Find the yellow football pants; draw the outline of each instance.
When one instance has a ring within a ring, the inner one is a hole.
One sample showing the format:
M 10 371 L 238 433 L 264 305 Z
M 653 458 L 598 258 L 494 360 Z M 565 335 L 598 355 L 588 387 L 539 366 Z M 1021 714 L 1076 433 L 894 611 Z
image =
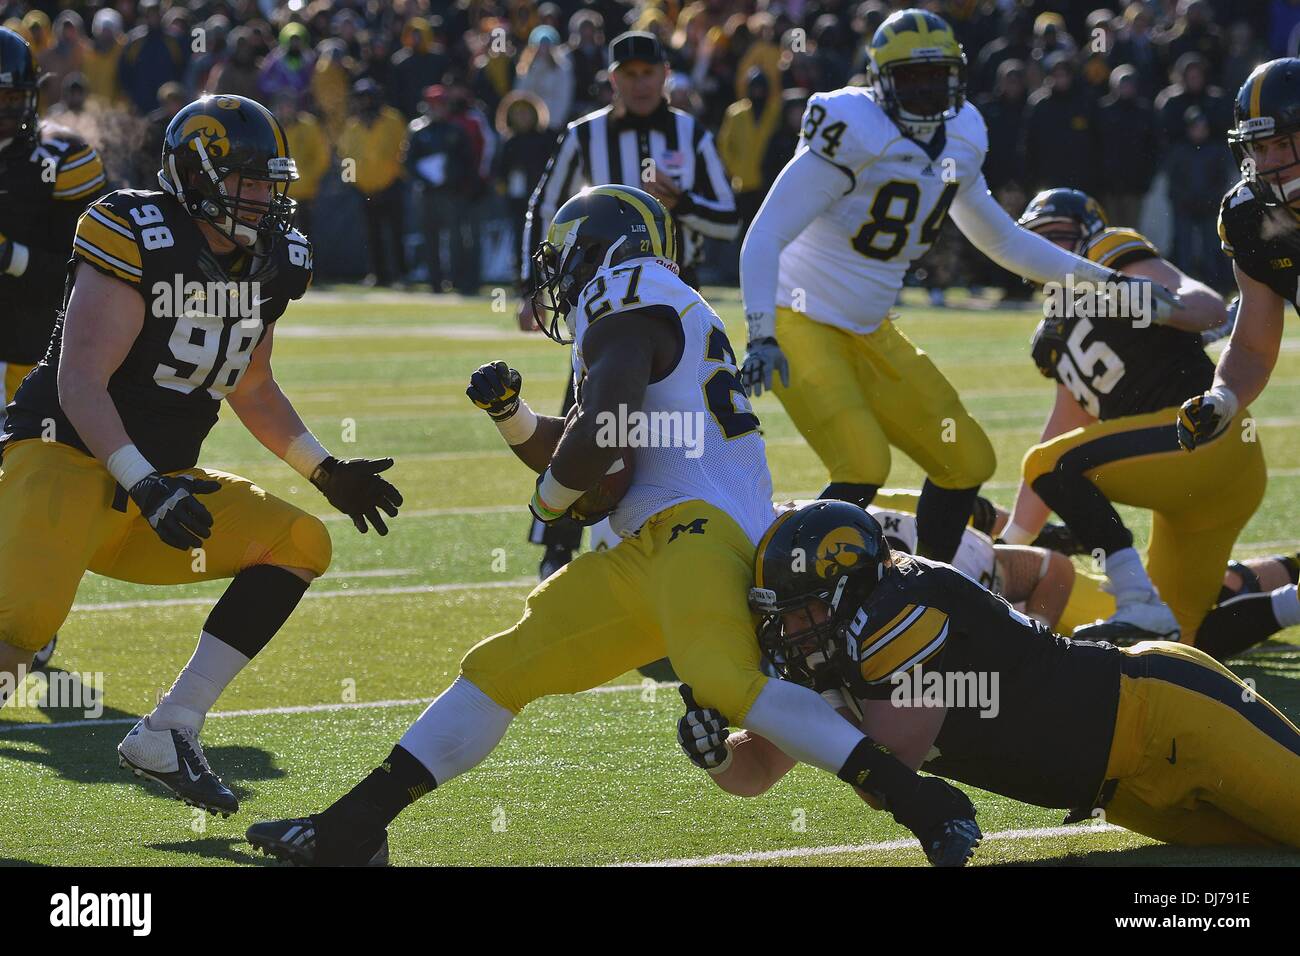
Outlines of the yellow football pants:
M 199 498 L 213 516 L 212 535 L 195 551 L 183 551 L 164 544 L 129 498 L 123 512 L 112 508 L 117 483 L 98 460 L 66 445 L 29 438 L 6 447 L 0 472 L 0 642 L 35 651 L 48 642 L 65 620 L 85 570 L 120 580 L 145 584 L 182 584 L 230 577 L 246 567 L 262 564 L 304 568 L 322 574 L 331 558 L 331 541 L 321 520 L 269 494 L 243 477 L 196 467 L 176 473 L 220 482 L 221 490 Z
M 1222 436 L 1188 453 L 1175 445 L 1170 450 L 1150 451 L 1157 439 L 1167 448 L 1172 440 L 1178 410 L 1176 406 L 1141 415 L 1124 417 L 1077 428 L 1028 450 L 1022 465 L 1026 484 L 1053 470 L 1067 454 L 1081 463 L 1081 472 L 1112 502 L 1151 510 L 1152 522 L 1146 568 L 1160 595 L 1177 618 L 1184 643 L 1192 643 L 1201 621 L 1217 601 L 1225 569 L 1237 536 L 1263 499 L 1267 476 L 1263 452 L 1258 440 L 1246 441 L 1240 420 L 1250 417 L 1247 409 Z
M 0 362 L 0 367 L 3 371 L 4 402 L 6 406 L 12 400 L 19 385 L 26 376 L 35 366 L 31 364 L 26 364 L 6 362 Z
M 1102 589 L 1100 580 L 1081 571 L 1076 567 L 1072 588 L 1066 605 L 1054 630 L 1068 637 L 1076 627 L 1108 618 L 1115 612 L 1115 597 Z
M 717 708 L 739 727 L 767 680 L 760 670 L 760 653 L 747 594 L 753 582 L 754 546 L 730 516 L 699 500 L 672 506 L 651 518 L 636 536 L 624 539 L 615 549 L 584 553 L 536 588 L 527 599 L 522 617 L 514 626 L 475 645 L 462 661 L 461 673 L 503 707 L 517 713 L 532 700 L 547 695 L 573 693 L 596 687 L 626 672 L 666 656 L 683 682 L 690 684 L 700 705 Z
M 1126 650 L 1115 733 L 1105 778 L 1119 782 L 1104 811 L 1107 821 L 1171 844 L 1281 844 L 1300 849 L 1300 729 L 1228 670 L 1197 649 L 1170 642 L 1144 642 Z
M 892 444 L 918 464 L 936 486 L 950 490 L 978 486 L 991 477 L 996 465 L 994 449 L 982 428 L 967 412 L 956 392 L 925 352 L 917 348 L 887 319 L 872 333 L 860 336 L 778 307 L 776 321 L 777 337 L 790 365 L 790 385 L 783 388 L 778 375 L 773 389 L 798 429 L 828 469 L 831 482 L 884 485 L 890 473 Z

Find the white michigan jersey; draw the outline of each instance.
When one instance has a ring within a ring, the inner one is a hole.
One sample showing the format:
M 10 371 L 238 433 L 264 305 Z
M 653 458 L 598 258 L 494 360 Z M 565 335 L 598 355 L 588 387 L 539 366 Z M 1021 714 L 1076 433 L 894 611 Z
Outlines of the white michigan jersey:
M 614 531 L 625 537 L 636 533 L 647 519 L 672 505 L 691 500 L 702 500 L 730 514 L 755 544 L 774 519 L 771 479 L 758 421 L 740 384 L 735 356 L 719 317 L 697 292 L 679 278 L 674 267 L 657 258 L 645 258 L 623 263 L 598 272 L 582 293 L 572 313 L 574 320 L 573 366 L 579 398 L 586 370 L 582 347 L 587 328 L 594 322 L 618 322 L 619 314 L 652 306 L 668 306 L 680 320 L 684 347 L 671 371 L 647 387 L 642 406 L 604 424 L 604 436 L 634 449 L 635 472 L 632 485 L 610 518 Z
M 952 201 L 962 192 L 982 183 L 980 174 L 988 147 L 987 130 L 978 110 L 968 101 L 954 119 L 940 126 L 928 147 L 904 136 L 867 89 L 852 87 L 812 96 L 806 109 L 800 151 L 812 151 L 842 171 L 846 196 L 814 220 L 781 254 L 777 303 L 815 320 L 857 333 L 870 333 L 889 315 L 910 265 L 925 253 L 938 235 Z
M 991 538 L 974 529 L 967 526 L 951 564 L 969 577 L 995 593 L 1001 594 L 1003 583 L 997 570 L 996 551 Z M 891 510 L 869 505 L 866 510 L 880 523 L 891 548 L 913 554 L 917 553 L 917 531 L 915 514 Z

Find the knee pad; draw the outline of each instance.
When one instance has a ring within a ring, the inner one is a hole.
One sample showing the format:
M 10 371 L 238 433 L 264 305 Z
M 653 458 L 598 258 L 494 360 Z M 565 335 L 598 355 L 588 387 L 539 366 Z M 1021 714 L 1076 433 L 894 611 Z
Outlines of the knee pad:
M 332 542 L 326 527 L 321 520 L 310 514 L 301 513 L 292 519 L 287 532 L 272 548 L 269 559 L 265 563 L 288 567 L 306 568 L 320 577 L 328 568 L 332 558 Z
M 39 600 L 35 600 L 7 613 L 0 613 L 0 641 L 34 654 L 53 638 L 67 616 L 67 609 Z

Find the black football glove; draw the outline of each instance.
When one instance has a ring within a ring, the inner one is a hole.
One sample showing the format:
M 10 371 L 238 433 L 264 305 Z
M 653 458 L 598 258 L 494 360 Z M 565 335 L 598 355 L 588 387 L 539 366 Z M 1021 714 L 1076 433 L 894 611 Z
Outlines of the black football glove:
M 351 518 L 359 532 L 366 533 L 368 522 L 382 536 L 388 534 L 388 528 L 379 514 L 380 508 L 391 517 L 395 517 L 403 499 L 397 488 L 378 475 L 394 465 L 393 458 L 340 460 L 330 455 L 316 467 L 310 480 L 334 507 Z
M 1182 404 L 1177 419 L 1177 438 L 1182 448 L 1190 451 L 1218 436 L 1228 428 L 1237 413 L 1237 401 L 1233 393 L 1223 388 L 1218 388 L 1189 399 Z
M 717 709 L 701 707 L 694 699 L 692 690 L 688 684 L 681 684 L 678 689 L 688 710 L 678 721 L 678 741 L 686 755 L 698 768 L 717 773 L 727 765 L 731 758 L 730 750 L 726 745 L 729 721 Z
M 983 836 L 975 822 L 976 809 L 964 792 L 937 777 L 926 777 L 915 773 L 882 748 L 876 745 L 879 755 L 864 785 L 892 814 L 896 822 L 908 829 L 917 838 L 930 862 L 936 866 L 964 866 Z
M 1086 554 L 1090 552 L 1067 525 L 1060 523 L 1047 522 L 1030 546 L 1055 551 L 1068 556 Z
M 164 543 L 175 548 L 187 551 L 201 546 L 203 540 L 210 536 L 213 520 L 211 513 L 195 496 L 219 491 L 222 485 L 215 481 L 187 476 L 168 476 L 152 473 L 133 485 L 128 494 L 139 507 L 142 515 Z
M 522 377 L 518 371 L 510 367 L 502 360 L 480 367 L 472 376 L 465 393 L 477 407 L 487 412 L 494 421 L 502 422 L 514 415 L 519 406 Z

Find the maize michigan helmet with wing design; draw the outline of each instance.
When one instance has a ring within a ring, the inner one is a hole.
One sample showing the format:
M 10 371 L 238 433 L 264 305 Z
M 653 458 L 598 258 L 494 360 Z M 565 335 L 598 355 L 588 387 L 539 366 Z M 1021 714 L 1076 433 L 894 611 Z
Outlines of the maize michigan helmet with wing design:
M 819 500 L 780 515 L 758 544 L 755 559 L 755 582 L 750 594 L 751 609 L 760 615 L 759 644 L 781 677 L 820 690 L 842 685 L 838 670 L 848 645 L 838 637 L 845 614 L 853 614 L 893 565 L 891 553 L 879 522 L 862 508 L 843 501 Z M 815 612 L 813 602 L 821 602 L 826 607 Z
M 533 253 L 535 284 L 526 293 L 533 305 L 538 324 L 547 336 L 563 344 L 573 340 L 574 326 L 569 314 L 586 286 L 600 270 L 634 258 L 658 257 L 676 268 L 677 248 L 676 226 L 668 210 L 650 194 L 627 185 L 608 185 L 586 188 L 563 204 L 556 212 L 546 236 Z M 561 319 L 567 324 L 568 338 L 563 337 L 560 326 Z
M 867 48 L 872 88 L 879 103 L 892 118 L 903 123 L 933 123 L 954 119 L 965 103 L 966 81 L 966 57 L 950 26 L 938 15 L 919 9 L 907 9 L 892 14 L 878 27 Z
M 1278 204 L 1300 202 L 1300 153 L 1293 139 L 1290 146 L 1291 162 L 1261 170 L 1254 154 L 1254 143 L 1300 131 L 1300 58 L 1280 58 L 1255 67 L 1238 92 L 1234 104 L 1234 126 L 1228 131 L 1227 138 L 1244 179 L 1252 183 L 1262 183 L 1267 189 L 1254 191 L 1263 201 Z
M 37 122 L 38 72 L 31 47 L 21 35 L 7 28 L 0 27 L 0 125 L 0 138 L 35 139 Z
M 296 164 L 290 155 L 285 134 L 274 114 L 255 101 L 243 96 L 225 94 L 204 96 L 178 111 L 166 130 L 158 177 L 161 188 L 181 202 L 192 217 L 209 223 L 228 238 L 244 246 L 265 246 L 291 227 L 296 205 L 288 196 L 289 184 L 298 179 Z M 271 184 L 266 199 L 244 196 L 244 185 L 253 180 Z M 225 181 L 233 174 L 237 177 L 232 187 Z

